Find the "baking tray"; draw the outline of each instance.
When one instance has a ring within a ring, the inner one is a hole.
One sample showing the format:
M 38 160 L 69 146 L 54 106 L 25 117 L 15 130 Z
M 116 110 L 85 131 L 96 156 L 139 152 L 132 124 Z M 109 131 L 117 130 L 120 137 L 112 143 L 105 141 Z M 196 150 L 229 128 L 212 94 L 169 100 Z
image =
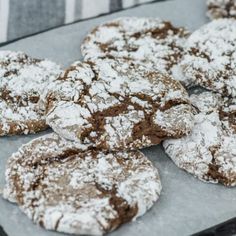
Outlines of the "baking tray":
M 139 235 L 144 236 L 169 235 L 173 236 L 178 235 L 190 235 L 236 216 L 236 188 L 228 188 L 218 185 L 204 183 L 176 167 L 163 151 L 160 145 L 142 150 L 150 159 L 159 170 L 162 182 L 163 188 L 160 199 L 147 214 L 133 222 L 124 225 L 109 235 L 116 236 L 120 235 L 125 236 Z M 61 64 L 65 67 L 76 60 L 81 59 L 80 46 L 82 40 L 88 31 L 99 23 L 121 16 L 135 16 L 160 17 L 164 19 L 173 21 L 176 25 L 189 27 L 188 28 L 193 31 L 208 21 L 205 15 L 205 0 L 176 0 L 149 4 L 123 11 L 110 15 L 84 21 L 56 29 L 14 42 L 0 49 L 22 50 L 35 57 L 48 58 L 53 60 Z M 6 201 L 0 198 L 0 224 L 4 229 L 8 236 L 24 236 L 28 235 L 37 236 L 43 236 L 63 235 L 58 233 L 47 231 L 34 224 L 19 210 L 17 206 Z M 51 131 L 50 130 L 36 135 L 8 137 L 0 138 L 0 188 L 3 188 L 4 180 L 5 165 L 9 156 L 19 148 L 23 144 L 33 139 Z

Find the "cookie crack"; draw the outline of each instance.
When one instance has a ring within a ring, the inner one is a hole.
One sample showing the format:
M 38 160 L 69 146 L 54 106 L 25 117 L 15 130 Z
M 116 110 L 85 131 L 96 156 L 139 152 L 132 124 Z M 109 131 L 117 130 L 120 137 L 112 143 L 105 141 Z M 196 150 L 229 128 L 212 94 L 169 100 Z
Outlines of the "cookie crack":
M 118 197 L 117 189 L 115 185 L 113 185 L 111 190 L 106 189 L 104 188 L 96 182 L 95 184 L 97 189 L 102 193 L 102 195 L 108 196 L 109 198 L 110 205 L 113 206 L 114 210 L 116 211 L 118 215 L 116 218 L 108 220 L 110 221 L 109 228 L 103 228 L 105 232 L 109 232 L 115 229 L 122 224 L 130 221 L 137 215 L 138 211 L 138 205 L 136 204 L 133 206 L 129 205 L 127 201 L 123 198 L 119 196 Z

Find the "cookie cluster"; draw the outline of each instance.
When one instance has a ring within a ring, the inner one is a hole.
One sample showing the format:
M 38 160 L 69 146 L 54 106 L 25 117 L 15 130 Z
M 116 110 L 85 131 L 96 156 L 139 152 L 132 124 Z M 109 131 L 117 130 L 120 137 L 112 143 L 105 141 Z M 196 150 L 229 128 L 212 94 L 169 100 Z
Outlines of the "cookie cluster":
M 99 235 L 112 231 L 124 223 L 133 220 L 142 215 L 158 200 L 162 189 L 158 170 L 139 149 L 162 143 L 166 152 L 176 165 L 204 181 L 232 186 L 236 186 L 236 52 L 236 21 L 232 19 L 217 19 L 190 34 L 185 28 L 173 26 L 170 22 L 152 18 L 125 17 L 113 20 L 96 27 L 85 38 L 81 46 L 84 60 L 75 62 L 64 71 L 54 62 L 32 58 L 22 52 L 0 51 L 0 136 L 35 133 L 50 127 L 54 131 L 24 145 L 9 158 L 6 173 L 6 182 L 2 197 L 19 205 L 22 211 L 34 222 L 48 229 L 66 233 Z M 209 1 L 209 11 L 216 10 L 217 1 Z M 199 89 L 186 90 L 195 86 Z

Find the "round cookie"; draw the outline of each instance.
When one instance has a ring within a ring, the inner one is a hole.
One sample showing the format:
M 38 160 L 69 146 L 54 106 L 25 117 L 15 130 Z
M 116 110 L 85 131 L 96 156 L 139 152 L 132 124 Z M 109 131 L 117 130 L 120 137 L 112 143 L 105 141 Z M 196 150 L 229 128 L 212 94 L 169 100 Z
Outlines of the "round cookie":
M 45 90 L 50 83 L 57 78 L 61 71 L 60 67 L 51 61 L 35 59 L 28 56 L 24 53 L 20 52 L 4 51 L 0 51 L 0 136 L 33 133 L 46 129 L 47 127 L 45 120 L 45 111 L 43 106 L 43 102 L 40 106 L 40 101 Z
M 180 65 L 184 75 L 197 84 L 208 89 L 222 94 L 226 96 L 236 96 L 236 21 L 232 19 L 218 19 L 220 20 L 215 20 L 210 23 L 205 25 L 193 33 L 188 39 L 186 45 L 186 53 Z
M 190 86 L 191 81 L 184 78 L 177 64 L 178 64 L 183 55 L 185 42 L 190 32 L 182 27 L 175 27 L 170 22 L 155 18 L 122 17 L 102 24 L 91 31 L 86 37 L 81 46 L 82 55 L 84 56 L 85 60 L 95 61 L 99 58 L 123 58 L 137 61 L 152 69 L 154 68 L 162 73 L 166 73 L 169 75 L 173 75 L 175 79 L 181 81 L 186 86 Z
M 133 220 L 142 215 L 156 202 L 159 197 L 161 190 L 161 184 L 157 169 L 152 164 L 141 152 L 137 151 L 110 153 L 104 153 L 94 150 L 80 150 L 80 144 L 75 146 L 72 142 L 64 140 L 54 133 L 38 138 L 23 146 L 15 153 L 10 157 L 6 172 L 6 184 L 3 193 L 4 198 L 17 203 L 21 209 L 31 220 L 47 229 L 68 233 L 79 234 L 101 235 L 115 229 L 124 223 Z
M 141 64 L 134 63 L 124 59 L 111 60 L 107 59 L 99 60 L 95 63 L 88 63 L 76 62 L 69 69 L 65 71 L 51 87 L 48 96 L 48 107 L 47 122 L 52 129 L 61 136 L 70 140 L 79 141 L 85 144 L 94 144 L 99 150 L 114 150 L 133 149 L 145 147 L 160 143 L 163 139 L 170 138 L 178 138 L 190 132 L 193 124 L 193 116 L 187 92 L 180 83 L 167 76 L 155 71 L 151 71 Z
M 236 1 L 234 0 L 208 0 L 207 2 L 208 10 L 207 14 L 211 19 L 224 18 L 236 18 Z
M 236 98 L 227 98 L 211 92 L 204 92 L 198 95 L 193 94 L 190 98 L 196 110 L 195 117 L 195 124 L 193 130 L 188 136 L 174 140 L 167 140 L 162 143 L 166 152 L 175 163 L 179 167 L 194 175 L 201 180 L 213 183 L 220 183 L 229 186 L 236 186 L 236 120 L 235 116 L 236 112 Z

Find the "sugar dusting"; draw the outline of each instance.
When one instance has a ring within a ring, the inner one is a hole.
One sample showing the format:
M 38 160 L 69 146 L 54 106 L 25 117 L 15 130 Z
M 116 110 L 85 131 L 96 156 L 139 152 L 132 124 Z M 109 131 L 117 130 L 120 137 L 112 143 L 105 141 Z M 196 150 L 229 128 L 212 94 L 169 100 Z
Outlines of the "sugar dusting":
M 61 71 L 59 66 L 48 60 L 41 60 L 32 58 L 21 52 L 4 51 L 0 51 L 0 119 L 0 136 L 10 134 L 31 133 L 47 128 L 46 124 L 42 125 L 45 121 L 44 113 L 43 109 L 40 105 L 43 94 L 50 83 L 55 80 Z
M 197 84 L 214 91 L 228 96 L 236 96 L 236 42 L 236 21 L 233 19 L 218 19 L 220 20 L 215 20 L 203 26 L 192 34 L 188 39 L 186 45 L 186 54 L 183 58 L 180 64 L 181 67 L 185 76 Z
M 147 18 L 127 17 L 123 17 L 105 23 L 97 27 L 89 34 L 87 36 L 81 46 L 81 50 L 85 60 L 95 61 L 99 58 L 128 58 L 129 60 L 138 61 L 147 67 L 154 69 L 163 73 L 174 76 L 175 79 L 181 81 L 184 85 L 189 86 L 192 82 L 180 73 L 173 73 L 172 68 L 175 67 L 175 71 L 177 71 L 177 65 L 181 59 L 183 54 L 183 48 L 189 33 L 186 29 L 179 27 L 180 28 L 174 26 L 169 22 L 163 21 L 158 18 Z
M 62 232 L 80 234 L 93 234 L 100 235 L 106 232 L 111 231 L 123 223 L 128 214 L 133 214 L 126 220 L 131 220 L 145 213 L 156 201 L 159 197 L 161 190 L 161 184 L 157 169 L 152 164 L 140 151 L 109 153 L 107 154 L 97 151 L 88 150 L 89 147 L 81 144 L 64 140 L 54 133 L 40 137 L 24 145 L 15 153 L 9 158 L 6 174 L 6 183 L 3 194 L 4 198 L 17 203 L 23 212 L 36 223 L 41 225 L 47 229 L 56 230 Z M 123 207 L 126 215 L 121 215 Z
M 204 92 L 199 95 L 192 95 L 190 98 L 193 104 L 197 109 L 194 119 L 195 121 L 194 127 L 189 136 L 178 139 L 166 140 L 163 144 L 166 152 L 175 163 L 179 167 L 193 174 L 200 179 L 206 181 L 214 183 L 222 183 L 228 186 L 236 186 L 236 137 L 235 126 L 231 118 L 231 114 L 234 114 L 236 101 L 235 99 L 222 98 L 221 96 L 210 92 Z
M 88 67 L 88 63 L 77 62 L 71 67 L 53 84 L 48 96 L 49 103 L 51 108 L 47 115 L 47 123 L 61 136 L 71 140 L 80 140 L 85 143 L 94 143 L 98 146 L 106 144 L 106 149 L 137 148 L 148 146 L 154 144 L 149 135 L 152 131 L 142 136 L 135 139 L 133 134 L 135 127 L 142 122 L 146 122 L 150 119 L 149 126 L 153 125 L 153 129 L 161 129 L 165 133 L 165 137 L 171 137 L 184 135 L 191 130 L 193 117 L 189 103 L 187 92 L 180 84 L 169 77 L 155 71 L 151 71 L 141 64 L 132 62 L 122 59 L 112 60 L 108 59 L 98 60 L 94 63 L 90 63 L 92 67 Z M 162 119 L 154 119 L 157 112 Z M 91 81 L 90 85 L 85 81 Z M 87 69 L 87 73 L 83 72 Z M 82 134 L 86 134 L 85 138 Z

